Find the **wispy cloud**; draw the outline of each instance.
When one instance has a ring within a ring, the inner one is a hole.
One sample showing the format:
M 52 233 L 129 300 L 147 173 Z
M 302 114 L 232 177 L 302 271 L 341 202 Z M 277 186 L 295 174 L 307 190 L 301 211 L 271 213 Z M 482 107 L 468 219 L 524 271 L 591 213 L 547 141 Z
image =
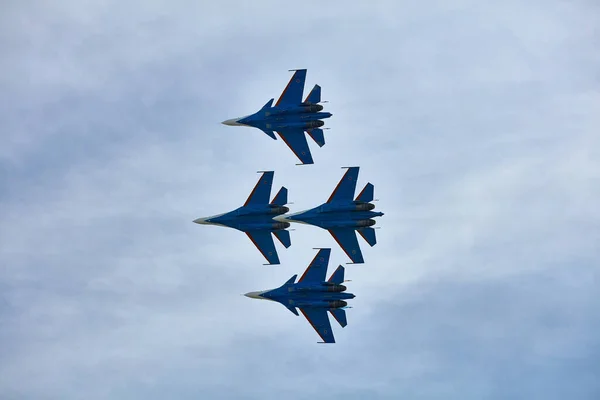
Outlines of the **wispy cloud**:
M 583 3 L 509 1 L 493 5 L 470 1 L 349 5 L 345 2 L 266 3 L 128 3 L 90 1 L 50 6 L 13 3 L 2 9 L 0 36 L 0 128 L 4 144 L 0 148 L 0 392 L 3 398 L 323 398 L 499 398 L 594 399 L 600 395 L 597 291 L 600 233 L 599 103 L 596 7 Z M 239 294 L 276 286 L 306 267 L 314 247 L 332 246 L 332 264 L 347 262 L 327 232 L 300 225 L 292 235 L 292 248 L 280 251 L 281 267 L 264 267 L 262 257 L 241 232 L 192 224 L 194 218 L 227 211 L 241 205 L 263 169 L 275 169 L 275 184 L 288 186 L 295 211 L 318 204 L 328 197 L 346 165 L 361 165 L 360 183 L 373 182 L 382 212 L 377 247 L 362 246 L 367 264 L 347 267 L 354 298 L 347 328 L 334 327 L 338 344 L 322 347 L 308 323 L 275 304 L 248 300 Z M 314 148 L 315 166 L 299 168 L 286 146 L 253 129 L 222 127 L 221 120 L 249 113 L 279 93 L 289 78 L 288 68 L 308 67 L 307 86 L 319 82 L 332 113 L 324 148 Z

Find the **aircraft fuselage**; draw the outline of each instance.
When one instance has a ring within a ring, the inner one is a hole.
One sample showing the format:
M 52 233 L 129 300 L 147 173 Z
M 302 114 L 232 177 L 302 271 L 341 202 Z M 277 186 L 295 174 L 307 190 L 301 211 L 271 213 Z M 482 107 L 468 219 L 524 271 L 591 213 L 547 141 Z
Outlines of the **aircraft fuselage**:
M 284 305 L 302 308 L 307 307 L 326 308 L 330 309 L 344 307 L 348 304 L 344 300 L 352 299 L 356 296 L 352 293 L 328 291 L 331 286 L 325 283 L 320 285 L 303 286 L 297 285 L 289 287 L 280 288 L 268 291 L 260 292 L 260 297 L 269 300 L 276 301 Z M 346 286 L 340 285 L 336 286 L 342 286 L 344 291 Z
M 258 128 L 262 130 L 270 130 L 275 131 L 285 129 L 297 128 L 306 129 L 312 129 L 320 127 L 324 125 L 323 119 L 331 117 L 333 114 L 326 112 L 298 112 L 290 110 L 281 112 L 267 111 L 265 112 L 261 111 L 248 117 L 242 118 L 237 121 L 238 124 L 245 125 Z
M 371 218 L 382 216 L 383 212 L 377 212 L 368 210 L 360 211 L 350 211 L 351 206 L 347 206 L 343 205 L 338 208 L 331 204 L 325 204 L 316 208 L 281 218 L 276 218 L 277 221 L 283 222 L 290 221 L 308 224 L 318 226 L 324 229 L 329 229 L 342 227 L 359 228 L 376 225 L 376 221 Z
M 288 228 L 291 224 L 288 222 L 275 220 L 272 218 L 289 211 L 289 208 L 284 206 L 269 206 L 269 207 L 258 209 L 250 209 L 247 207 L 239 208 L 228 213 L 202 219 L 198 219 L 194 222 L 201 224 L 208 224 L 224 226 L 239 230 L 245 232 L 255 230 L 279 230 Z

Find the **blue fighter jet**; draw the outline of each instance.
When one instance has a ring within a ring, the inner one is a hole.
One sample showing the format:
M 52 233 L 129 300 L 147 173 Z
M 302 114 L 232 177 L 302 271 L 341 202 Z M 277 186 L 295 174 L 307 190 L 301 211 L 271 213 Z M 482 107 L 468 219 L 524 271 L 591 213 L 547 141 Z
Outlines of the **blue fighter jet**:
M 344 267 L 340 265 L 327 281 L 325 281 L 331 249 L 320 249 L 316 256 L 306 270 L 298 282 L 294 283 L 297 278 L 296 274 L 283 285 L 277 289 L 245 293 L 246 297 L 275 301 L 281 303 L 298 317 L 297 306 L 322 339 L 324 343 L 335 343 L 334 337 L 327 313 L 328 310 L 343 328 L 347 325 L 345 310 L 347 306 L 346 300 L 354 298 L 354 294 L 344 293 L 347 288 L 343 285 L 344 279 Z
M 231 126 L 248 126 L 258 128 L 276 141 L 275 130 L 278 134 L 299 159 L 301 164 L 313 164 L 312 156 L 304 132 L 306 131 L 321 148 L 325 143 L 323 131 L 320 127 L 324 125 L 323 119 L 331 117 L 332 113 L 322 112 L 323 106 L 319 104 L 321 100 L 321 87 L 316 84 L 304 101 L 302 101 L 306 75 L 306 68 L 297 70 L 290 70 L 295 72 L 279 99 L 273 107 L 273 99 L 269 100 L 259 111 L 251 115 L 239 118 L 229 119 L 221 123 Z
M 359 171 L 359 167 L 350 167 L 336 187 L 326 203 L 309 210 L 285 216 L 278 216 L 273 219 L 282 222 L 294 222 L 314 225 L 328 230 L 340 246 L 354 263 L 365 263 L 354 230 L 358 232 L 371 247 L 376 244 L 375 230 L 371 227 L 377 222 L 372 218 L 385 215 L 381 212 L 372 211 L 376 206 L 372 204 L 374 193 L 374 186 L 368 182 L 359 195 L 353 200 Z
M 267 265 L 280 263 L 271 233 L 287 248 L 291 245 L 289 231 L 285 230 L 291 223 L 276 221 L 272 218 L 290 211 L 287 205 L 288 190 L 283 186 L 273 200 L 269 203 L 274 173 L 273 171 L 258 171 L 263 174 L 250 194 L 244 205 L 230 212 L 205 218 L 199 218 L 193 221 L 198 224 L 217 225 L 233 228 L 245 232 L 258 249 L 268 261 Z

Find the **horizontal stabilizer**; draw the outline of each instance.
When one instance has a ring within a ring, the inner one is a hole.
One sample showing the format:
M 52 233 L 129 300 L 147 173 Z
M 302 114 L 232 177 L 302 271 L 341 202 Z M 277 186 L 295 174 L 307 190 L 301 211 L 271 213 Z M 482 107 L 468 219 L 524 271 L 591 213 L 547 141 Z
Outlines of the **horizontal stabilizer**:
M 291 245 L 291 240 L 289 231 L 285 230 L 278 230 L 272 232 L 281 243 L 284 247 L 289 248 Z
M 314 128 L 316 129 L 307 130 L 307 132 L 311 137 L 319 146 L 319 147 L 323 147 L 325 144 L 325 140 L 323 130 L 319 128 Z
M 274 100 L 273 98 L 271 99 L 263 106 L 261 110 L 263 110 L 272 108 L 272 105 Z
M 376 238 L 375 231 L 373 228 L 369 227 L 365 227 L 365 228 L 358 229 L 358 232 L 371 247 L 375 245 L 376 243 Z
M 281 187 L 281 188 L 277 194 L 271 202 L 271 205 L 276 205 L 280 206 L 284 205 L 288 203 L 288 192 L 287 188 L 283 187 Z
M 340 265 L 331 276 L 328 281 L 328 282 L 336 284 L 340 284 L 344 282 L 344 274 L 345 270 L 343 266 Z
M 304 103 L 312 104 L 316 104 L 320 102 L 321 102 L 321 88 L 319 85 L 315 85 L 305 100 Z
M 262 131 L 274 140 L 278 140 L 277 139 L 273 131 L 271 130 L 263 129 L 261 128 Z
M 333 309 L 329 310 L 332 315 L 340 325 L 341 327 L 345 327 L 347 324 L 347 320 L 345 310 L 342 308 L 336 308 L 338 309 Z
M 371 183 L 367 183 L 366 185 L 357 197 L 355 201 L 366 202 L 364 203 L 372 202 L 374 198 L 374 187 Z

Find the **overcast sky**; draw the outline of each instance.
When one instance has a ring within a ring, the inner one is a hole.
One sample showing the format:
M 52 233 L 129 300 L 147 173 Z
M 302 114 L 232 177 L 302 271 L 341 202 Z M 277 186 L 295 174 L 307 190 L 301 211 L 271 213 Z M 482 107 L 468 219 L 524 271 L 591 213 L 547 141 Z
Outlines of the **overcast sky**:
M 371 2 L 189 1 L 70 1 L 44 2 L 3 0 L 0 17 L 0 398 L 4 399 L 366 399 L 600 399 L 600 52 L 600 9 L 594 1 L 375 1 Z M 270 267 L 244 234 L 230 229 L 192 224 L 192 220 L 240 207 L 258 179 L 257 170 L 275 170 L 274 193 L 282 184 L 289 188 L 292 212 L 323 203 L 344 172 L 340 167 L 360 165 L 359 189 L 370 180 L 385 216 L 378 219 L 378 244 L 372 248 L 360 240 L 366 264 L 347 266 L 348 288 L 355 294 L 344 330 L 331 320 L 337 344 L 324 346 L 310 325 L 278 304 L 248 299 L 241 293 L 277 287 L 294 274 L 301 274 L 314 255 L 313 247 L 332 247 L 330 271 L 348 259 L 325 230 L 301 225 L 292 234 L 292 248 L 277 245 L 282 265 Z M 333 118 L 326 120 L 326 146 L 311 144 L 315 165 L 301 167 L 281 140 L 274 141 L 256 129 L 220 125 L 223 120 L 252 113 L 285 88 L 292 68 L 308 68 L 307 90 L 318 82 Z

